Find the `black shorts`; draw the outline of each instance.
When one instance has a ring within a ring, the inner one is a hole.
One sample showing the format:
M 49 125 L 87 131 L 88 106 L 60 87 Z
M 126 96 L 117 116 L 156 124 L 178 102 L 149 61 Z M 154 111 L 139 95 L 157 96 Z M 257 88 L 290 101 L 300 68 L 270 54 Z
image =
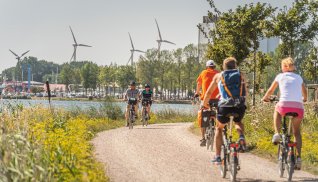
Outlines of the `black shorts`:
M 147 99 L 143 100 L 142 101 L 142 106 L 147 106 L 147 105 L 151 106 L 152 105 L 152 101 Z
M 217 120 L 223 124 L 229 123 L 230 119 L 231 118 L 227 117 L 228 114 L 235 113 L 239 115 L 236 117 L 234 117 L 234 122 L 241 122 L 245 114 L 246 107 L 245 106 L 243 107 L 238 107 L 240 108 L 234 107 L 219 107 L 218 109 L 217 116 Z

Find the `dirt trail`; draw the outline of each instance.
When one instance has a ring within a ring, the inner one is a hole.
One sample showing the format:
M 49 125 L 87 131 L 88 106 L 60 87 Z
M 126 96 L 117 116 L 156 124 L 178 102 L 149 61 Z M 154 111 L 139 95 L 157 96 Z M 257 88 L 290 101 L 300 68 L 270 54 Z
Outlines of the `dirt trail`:
M 183 182 L 187 181 L 191 182 L 198 181 L 229 181 L 229 177 L 222 179 L 216 166 L 213 166 L 210 162 L 213 155 L 204 148 L 199 147 L 199 138 L 188 131 L 191 124 L 178 123 L 176 124 L 171 124 L 151 125 L 147 127 L 138 126 L 131 130 L 127 128 L 121 128 L 100 133 L 93 141 L 95 148 L 95 153 L 98 160 L 105 164 L 107 175 L 111 177 L 111 181 L 146 181 L 144 182 L 155 181 L 174 182 L 178 181 Z M 240 154 L 241 165 L 241 169 L 238 174 L 238 181 L 286 181 L 286 178 L 279 178 L 278 175 L 276 164 L 250 154 Z M 294 181 L 318 181 L 318 177 L 302 171 L 297 171 L 294 175 Z

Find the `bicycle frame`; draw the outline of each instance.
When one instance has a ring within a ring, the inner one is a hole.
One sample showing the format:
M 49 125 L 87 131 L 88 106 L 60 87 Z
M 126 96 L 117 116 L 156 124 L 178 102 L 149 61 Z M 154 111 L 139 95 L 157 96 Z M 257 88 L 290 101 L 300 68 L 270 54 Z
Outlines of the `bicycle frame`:
M 235 181 L 236 179 L 237 171 L 240 170 L 239 160 L 238 157 L 239 157 L 238 152 L 239 144 L 232 141 L 233 135 L 232 137 L 232 132 L 234 120 L 234 115 L 230 115 L 230 123 L 224 127 L 223 132 L 223 142 L 221 155 L 224 155 L 222 161 L 221 170 L 221 174 L 224 179 L 226 175 L 226 171 L 230 170 L 230 179 L 231 181 Z M 228 132 L 228 128 L 229 126 L 229 130 Z M 228 135 L 229 133 L 229 137 Z
M 292 181 L 292 176 L 294 172 L 295 160 L 295 151 L 296 143 L 291 141 L 292 124 L 292 120 L 295 116 L 284 116 L 283 118 L 282 129 L 283 133 L 282 134 L 282 140 L 279 144 L 278 149 L 279 172 L 280 177 L 283 177 L 284 170 L 287 169 L 288 174 L 287 172 L 288 181 Z M 288 126 L 287 128 L 287 120 L 289 121 Z

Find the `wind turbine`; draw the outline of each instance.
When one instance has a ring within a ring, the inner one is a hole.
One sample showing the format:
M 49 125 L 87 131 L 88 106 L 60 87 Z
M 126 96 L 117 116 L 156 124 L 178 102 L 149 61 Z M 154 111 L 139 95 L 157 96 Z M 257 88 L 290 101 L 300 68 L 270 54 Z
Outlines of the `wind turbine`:
M 22 56 L 20 56 L 11 50 L 9 49 L 10 52 L 15 56 L 16 56 L 17 61 L 18 59 L 18 65 L 20 61 L 23 56 L 27 54 L 30 50 L 27 51 L 22 54 L 20 55 Z M 21 81 L 23 81 L 23 66 L 22 69 L 22 76 Z
M 73 61 L 76 61 L 76 54 L 77 48 L 78 46 L 87 47 L 91 47 L 93 46 L 82 44 L 78 44 L 75 37 L 73 32 L 71 26 L 69 27 L 72 34 L 72 36 L 74 41 L 73 48 L 74 46 L 74 51 L 72 56 L 70 60 L 72 61 L 73 58 Z
M 16 55 L 16 59 L 18 60 L 19 63 L 21 59 L 21 58 L 29 52 L 31 50 L 29 50 L 25 52 L 20 56 L 17 55 L 19 54 L 17 54 L 11 50 L 9 49 L 9 50 L 15 57 Z
M 155 20 L 157 27 L 159 35 L 159 40 L 157 40 L 158 44 L 158 58 L 159 60 L 160 52 L 161 44 L 164 43 L 166 43 L 176 45 L 176 44 L 172 42 L 167 40 L 163 40 L 161 34 L 157 20 L 155 18 Z
M 132 48 L 130 51 L 131 51 L 131 56 L 128 61 L 127 64 L 130 62 L 131 62 L 131 66 L 135 65 L 134 64 L 133 60 L 134 54 L 134 52 L 139 52 L 144 53 L 146 52 L 136 49 L 135 49 L 132 39 L 130 33 L 128 33 L 129 35 L 130 40 Z

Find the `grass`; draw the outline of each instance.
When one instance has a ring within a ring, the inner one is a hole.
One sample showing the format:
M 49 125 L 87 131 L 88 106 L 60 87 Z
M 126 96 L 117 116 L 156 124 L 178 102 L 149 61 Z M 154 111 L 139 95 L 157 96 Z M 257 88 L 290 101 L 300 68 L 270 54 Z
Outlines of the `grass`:
M 101 131 L 124 126 L 123 113 L 115 114 L 107 110 L 117 111 L 120 107 L 113 105 L 106 105 L 97 111 L 90 110 L 79 112 L 79 110 L 73 111 L 67 111 L 51 108 L 53 109 L 44 108 L 40 106 L 36 106 L 29 108 L 25 108 L 21 105 L 11 105 L 9 104 L 1 108 L 0 153 L 0 181 L 109 181 L 105 174 L 102 164 L 96 162 L 92 151 L 92 147 L 89 141 L 93 138 L 96 133 Z
M 0 111 L 0 171 L 1 181 L 103 181 L 110 181 L 105 175 L 104 166 L 95 160 L 93 153 L 93 148 L 90 141 L 96 133 L 107 130 L 125 126 L 124 114 L 114 101 L 110 99 L 105 101 L 100 108 L 91 107 L 85 110 L 78 108 L 68 111 L 60 109 L 54 108 L 49 109 L 39 105 L 26 108 L 19 104 L 13 104 L 7 103 Z M 159 123 L 192 122 L 195 116 L 190 114 L 182 114 L 172 110 L 167 109 L 151 115 L 150 124 Z

